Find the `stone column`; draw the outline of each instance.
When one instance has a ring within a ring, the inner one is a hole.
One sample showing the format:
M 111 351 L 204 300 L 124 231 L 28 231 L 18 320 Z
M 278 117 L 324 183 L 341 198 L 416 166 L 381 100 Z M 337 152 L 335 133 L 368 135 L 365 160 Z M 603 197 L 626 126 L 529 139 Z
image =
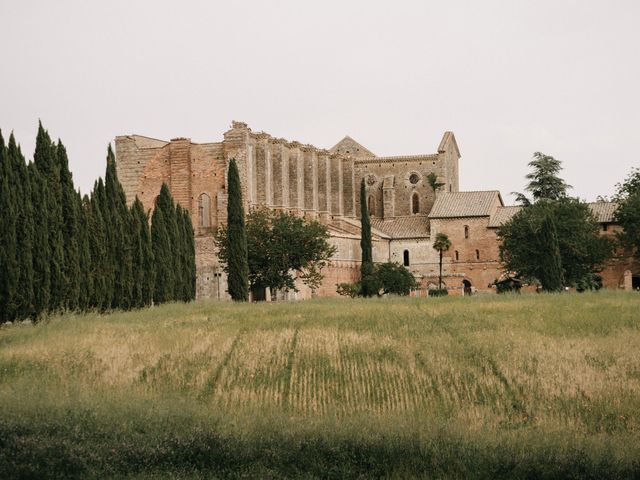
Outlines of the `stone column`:
M 633 289 L 633 278 L 632 273 L 629 269 L 624 272 L 624 281 L 623 285 L 625 291 L 632 291 Z

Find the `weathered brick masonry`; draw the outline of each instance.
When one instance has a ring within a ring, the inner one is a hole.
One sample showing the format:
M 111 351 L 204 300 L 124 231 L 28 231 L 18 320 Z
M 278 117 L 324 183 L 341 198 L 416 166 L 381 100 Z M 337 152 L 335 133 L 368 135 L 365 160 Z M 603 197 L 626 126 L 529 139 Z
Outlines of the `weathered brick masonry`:
M 446 132 L 434 154 L 387 157 L 379 157 L 348 136 L 329 150 L 273 137 L 263 132 L 253 132 L 243 122 L 233 122 L 221 142 L 197 144 L 184 137 L 164 141 L 137 135 L 120 136 L 115 139 L 118 174 L 130 204 L 138 196 L 148 210 L 153 208 L 163 182 L 167 183 L 175 199 L 191 213 L 196 236 L 197 292 L 199 298 L 227 299 L 226 279 L 218 259 L 213 238 L 214 229 L 226 222 L 226 171 L 231 158 L 235 158 L 240 172 L 245 209 L 261 206 L 287 211 L 320 221 L 328 227 L 337 250 L 328 268 L 324 270 L 324 284 L 314 293 L 300 283 L 298 293 L 278 294 L 292 298 L 336 295 L 336 283 L 357 281 L 360 267 L 359 184 L 364 178 L 367 191 L 367 206 L 372 216 L 374 262 L 394 261 L 405 264 L 416 277 L 423 291 L 435 287 L 438 281 L 438 255 L 431 245 L 437 232 L 445 232 L 453 243 L 444 260 L 444 282 L 452 294 L 494 291 L 490 284 L 503 273 L 499 260 L 496 229 L 516 212 L 519 207 L 505 207 L 498 191 L 459 192 L 459 150 L 453 132 Z M 627 252 L 619 252 L 602 273 L 607 288 L 631 288 L 640 277 L 640 267 Z M 615 204 L 593 204 L 592 208 L 606 235 L 611 235 L 617 228 L 612 219 Z M 426 179 L 430 173 L 435 173 L 442 187 L 435 193 Z

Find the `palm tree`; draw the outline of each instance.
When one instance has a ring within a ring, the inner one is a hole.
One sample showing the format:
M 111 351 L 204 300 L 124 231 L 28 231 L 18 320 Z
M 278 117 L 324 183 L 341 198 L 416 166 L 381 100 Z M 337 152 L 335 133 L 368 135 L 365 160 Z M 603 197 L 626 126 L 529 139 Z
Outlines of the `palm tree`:
M 437 175 L 433 172 L 432 172 L 427 175 L 427 181 L 434 193 L 443 186 L 445 185 L 444 183 L 440 182 L 438 182 L 437 177 Z
M 443 252 L 448 251 L 451 246 L 451 242 L 449 238 L 446 234 L 442 233 L 437 233 L 433 246 L 434 249 L 439 252 L 439 290 L 442 290 L 442 266 Z

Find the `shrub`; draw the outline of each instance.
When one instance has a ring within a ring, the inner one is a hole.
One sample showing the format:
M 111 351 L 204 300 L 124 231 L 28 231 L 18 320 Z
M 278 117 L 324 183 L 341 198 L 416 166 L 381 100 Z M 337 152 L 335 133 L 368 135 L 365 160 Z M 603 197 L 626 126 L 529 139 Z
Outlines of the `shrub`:
M 432 289 L 427 292 L 429 292 L 429 296 L 434 297 L 447 296 L 448 294 L 448 290 L 445 288 L 441 288 L 443 289 Z
M 381 283 L 384 293 L 387 293 L 401 295 L 409 295 L 411 289 L 416 288 L 416 282 L 414 276 L 403 266 L 397 263 L 389 262 L 378 265 L 376 269 L 375 274 Z
M 353 298 L 357 297 L 361 295 L 361 285 L 359 281 L 354 283 L 341 283 L 336 285 L 337 289 L 336 290 L 339 295 L 343 296 L 347 296 Z

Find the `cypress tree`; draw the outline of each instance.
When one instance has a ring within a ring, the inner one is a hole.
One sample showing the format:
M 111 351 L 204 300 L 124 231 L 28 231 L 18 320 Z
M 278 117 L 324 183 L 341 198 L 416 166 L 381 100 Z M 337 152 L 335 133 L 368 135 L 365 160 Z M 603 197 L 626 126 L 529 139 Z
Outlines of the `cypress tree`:
M 171 212 L 174 212 L 173 203 L 168 187 L 163 183 L 152 217 L 151 232 L 151 237 L 153 252 L 155 277 L 154 292 L 154 302 L 158 304 L 167 302 L 173 300 L 174 282 L 174 265 L 170 231 L 171 227 Z
M 76 204 L 79 236 L 78 237 L 80 279 L 81 285 L 80 294 L 78 300 L 78 306 L 81 311 L 85 311 L 89 309 L 91 305 L 91 300 L 94 295 L 94 279 L 92 273 L 92 264 L 90 240 L 90 226 L 89 219 L 91 204 L 88 196 L 81 197 L 80 192 L 76 193 Z
M 145 214 L 142 202 L 137 197 L 131 207 L 133 248 L 132 255 L 134 277 L 132 293 L 132 306 L 140 308 L 151 304 L 153 289 L 154 276 L 152 247 L 147 215 Z
M 142 281 L 142 297 L 143 305 L 147 306 L 153 304 L 153 295 L 156 275 L 155 270 L 153 252 L 153 247 L 151 243 L 151 231 L 149 227 L 149 214 L 145 212 L 141 201 L 139 203 L 139 214 L 142 221 L 140 240 L 142 247 L 142 271 L 141 275 L 145 275 Z
M 377 293 L 379 289 L 379 284 L 375 277 L 372 255 L 372 247 L 371 226 L 369 214 L 367 207 L 365 182 L 362 178 L 360 188 L 361 225 L 361 239 L 360 243 L 362 255 L 361 260 L 361 292 L 364 297 L 369 297 Z
M 19 277 L 19 267 L 17 259 L 17 234 L 16 229 L 17 219 L 15 187 L 15 181 L 11 167 L 8 152 L 3 139 L 0 133 L 0 257 L 0 320 L 5 321 L 14 320 L 16 317 L 18 304 L 17 291 L 17 285 Z
M 51 273 L 49 230 L 49 205 L 50 197 L 46 179 L 34 163 L 30 163 L 28 169 L 34 214 L 33 231 L 33 309 L 35 318 L 48 310 L 50 303 Z
M 126 205 L 126 197 L 117 177 L 115 156 L 109 144 L 107 156 L 107 167 L 105 180 L 106 202 L 108 209 L 106 213 L 109 253 L 109 257 L 113 263 L 114 277 L 112 308 L 129 309 L 131 301 L 132 279 L 133 273 L 130 231 L 130 212 Z
M 17 288 L 18 303 L 17 308 L 17 318 L 28 318 L 34 315 L 33 300 L 33 246 L 34 224 L 31 188 L 25 159 L 12 133 L 9 142 L 8 152 L 15 181 L 15 203 L 17 211 L 16 237 L 19 243 L 17 254 L 19 273 Z
M 194 232 L 189 211 L 185 210 L 183 212 L 183 227 L 185 232 L 186 246 L 186 261 L 188 277 L 187 278 L 187 301 L 195 299 L 196 293 L 196 274 L 195 251 L 195 243 Z
M 564 282 L 562 262 L 560 252 L 557 231 L 554 218 L 550 212 L 547 212 L 542 222 L 540 230 L 540 241 L 542 246 L 546 249 L 547 253 L 538 260 L 542 263 L 540 280 L 545 291 L 553 292 L 562 291 Z
M 113 303 L 115 279 L 115 267 L 112 255 L 111 238 L 109 231 L 110 226 L 108 218 L 109 210 L 105 188 L 102 178 L 99 178 L 95 187 L 92 197 L 92 214 L 95 220 L 94 227 L 98 236 L 92 248 L 92 256 L 93 257 L 96 271 L 94 277 L 96 296 L 99 302 L 98 307 L 101 311 L 109 310 Z M 96 258 L 99 262 L 95 263 Z
M 47 185 L 48 203 L 48 230 L 50 277 L 50 293 L 49 310 L 55 311 L 61 309 L 64 305 L 65 286 L 64 271 L 64 250 L 63 227 L 62 192 L 60 177 L 60 170 L 56 153 L 56 146 L 52 142 L 49 135 L 40 121 L 36 141 L 36 148 L 34 154 L 34 164 L 44 178 Z
M 176 226 L 175 239 L 173 243 L 174 248 L 175 282 L 174 300 L 186 301 L 187 274 L 186 269 L 186 251 L 185 238 L 183 226 L 183 211 L 181 205 L 177 204 L 175 210 L 175 222 Z
M 108 255 L 106 228 L 106 224 L 104 219 L 102 206 L 105 199 L 104 187 L 101 177 L 95 184 L 90 200 L 88 219 L 89 231 L 89 247 L 91 254 L 91 266 L 90 273 L 93 285 L 92 294 L 90 305 L 101 311 L 109 310 L 113 293 L 113 265 Z
M 360 242 L 362 254 L 361 260 L 363 265 L 366 263 L 372 263 L 372 250 L 371 227 L 369 213 L 367 207 L 365 182 L 362 178 L 360 189 L 361 224 L 361 242 Z
M 65 289 L 64 294 L 64 305 L 67 309 L 74 310 L 78 309 L 81 284 L 79 233 L 78 216 L 80 212 L 78 206 L 78 195 L 74 188 L 72 175 L 68 167 L 68 157 L 64 146 L 59 139 L 56 149 L 60 177 L 62 196 L 62 205 L 64 261 L 63 270 Z
M 239 175 L 235 159 L 231 159 L 229 166 L 227 182 L 228 187 L 227 231 L 228 253 L 228 291 L 232 299 L 236 301 L 248 301 L 248 256 L 243 203 Z

